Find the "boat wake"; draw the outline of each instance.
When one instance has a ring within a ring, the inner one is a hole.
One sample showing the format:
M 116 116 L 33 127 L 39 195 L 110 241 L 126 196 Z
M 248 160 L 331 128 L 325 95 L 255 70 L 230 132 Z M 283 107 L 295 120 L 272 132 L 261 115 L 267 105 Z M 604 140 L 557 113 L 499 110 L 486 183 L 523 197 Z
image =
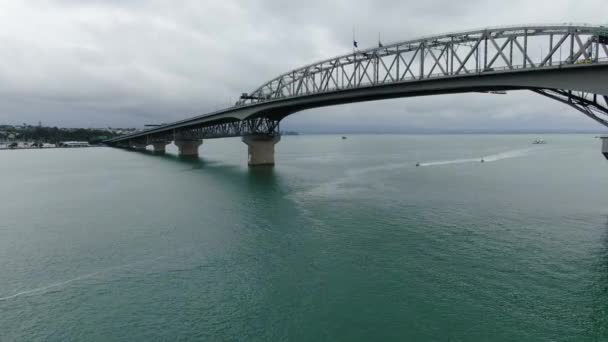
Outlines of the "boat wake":
M 113 270 L 125 268 L 139 264 L 150 262 L 160 259 L 165 257 L 158 257 L 153 259 L 140 261 L 108 268 L 95 272 L 79 276 L 68 280 L 29 290 L 16 293 L 10 296 L 0 297 L 0 302 L 27 295 L 38 295 L 46 293 L 53 289 L 57 288 L 59 289 L 71 283 L 96 276 Z
M 102 272 L 96 272 L 81 276 L 65 281 L 56 283 L 46 286 L 26 291 L 21 292 L 8 296 L 4 297 L 0 297 L 0 301 L 3 301 L 30 294 L 34 295 L 35 294 L 41 294 L 46 292 L 54 288 L 58 288 L 73 282 L 84 279 L 92 277 L 101 273 Z
M 348 170 L 342 177 L 320 184 L 310 189 L 294 193 L 287 196 L 297 202 L 302 199 L 306 199 L 310 197 L 334 197 L 342 195 L 347 196 L 351 193 L 359 191 L 366 188 L 366 185 L 358 186 L 352 186 L 362 179 L 367 179 L 366 176 L 371 173 L 410 169 L 415 168 L 416 164 L 411 162 L 398 162 L 388 163 L 381 165 Z M 448 165 L 469 163 L 492 162 L 514 158 L 523 157 L 539 150 L 539 148 L 526 148 L 524 149 L 517 149 L 479 157 L 480 158 L 466 158 L 447 160 L 430 161 L 417 164 L 417 166 L 426 167 Z M 345 185 L 350 183 L 350 187 Z
M 418 166 L 436 166 L 443 165 L 458 164 L 465 163 L 480 162 L 482 158 L 470 158 L 468 159 L 457 159 L 453 160 L 435 161 L 423 163 L 419 163 Z
M 512 150 L 490 155 L 486 156 L 482 156 L 478 158 L 456 159 L 452 160 L 434 161 L 423 163 L 419 163 L 418 166 L 434 166 L 456 164 L 469 163 L 490 162 L 494 162 L 506 159 L 521 157 L 528 155 L 533 151 L 539 149 L 535 148 L 528 148 L 522 149 Z

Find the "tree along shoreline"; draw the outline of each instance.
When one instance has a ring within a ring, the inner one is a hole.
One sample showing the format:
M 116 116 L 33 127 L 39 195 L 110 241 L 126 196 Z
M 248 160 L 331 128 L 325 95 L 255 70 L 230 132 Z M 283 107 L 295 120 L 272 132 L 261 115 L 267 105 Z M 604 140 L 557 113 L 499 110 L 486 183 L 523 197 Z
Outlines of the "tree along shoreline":
M 10 144 L 15 142 L 19 143 L 54 144 L 59 146 L 62 142 L 71 141 L 81 141 L 86 142 L 92 145 L 99 145 L 105 140 L 135 131 L 135 129 L 115 129 L 109 128 L 105 129 L 93 128 L 65 128 L 24 125 L 20 126 L 0 125 L 0 144 Z

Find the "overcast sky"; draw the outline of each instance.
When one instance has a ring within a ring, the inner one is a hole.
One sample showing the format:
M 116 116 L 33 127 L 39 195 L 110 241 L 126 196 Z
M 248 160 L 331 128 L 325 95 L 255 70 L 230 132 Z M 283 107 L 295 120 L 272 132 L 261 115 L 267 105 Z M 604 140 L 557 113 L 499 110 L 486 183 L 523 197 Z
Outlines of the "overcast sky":
M 249 92 L 264 82 L 288 70 L 319 60 L 351 51 L 352 31 L 355 27 L 360 48 L 375 46 L 379 32 L 384 42 L 399 41 L 423 35 L 491 26 L 536 23 L 584 22 L 594 24 L 606 23 L 607 0 L 513 0 L 503 1 L 471 0 L 369 0 L 312 0 L 302 1 L 272 0 L 194 0 L 190 1 L 98 0 L 69 0 L 39 1 L 0 0 L 0 123 L 19 124 L 41 122 L 46 125 L 96 127 L 140 127 L 145 123 L 169 122 L 225 107 L 235 102 L 241 92 Z M 513 92 L 506 96 L 477 94 L 452 95 L 380 101 L 315 109 L 297 113 L 284 120 L 283 129 L 307 131 L 395 131 L 469 129 L 557 129 L 594 130 L 602 127 L 569 107 L 527 92 Z

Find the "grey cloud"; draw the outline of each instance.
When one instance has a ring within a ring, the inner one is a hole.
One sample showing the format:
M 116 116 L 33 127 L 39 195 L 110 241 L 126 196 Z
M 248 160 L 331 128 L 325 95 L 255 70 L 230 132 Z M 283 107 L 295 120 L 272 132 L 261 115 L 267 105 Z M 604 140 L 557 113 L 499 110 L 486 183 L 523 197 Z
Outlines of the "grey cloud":
M 139 126 L 151 122 L 167 122 L 225 107 L 234 102 L 240 93 L 250 91 L 275 76 L 296 67 L 350 51 L 353 27 L 361 46 L 375 46 L 379 32 L 384 42 L 404 40 L 418 36 L 480 27 L 535 22 L 581 22 L 600 23 L 604 21 L 603 0 L 510 1 L 490 2 L 479 0 L 460 1 L 444 0 L 409 1 L 329 1 L 311 0 L 303 2 L 273 0 L 141 1 L 57 1 L 4 2 L 0 9 L 3 30 L 0 34 L 0 122 L 13 123 L 42 121 L 47 124 L 78 126 Z M 469 94 L 382 101 L 316 109 L 292 115 L 285 120 L 283 128 L 299 130 L 395 130 L 475 128 L 482 129 L 549 128 L 594 129 L 599 126 L 567 107 L 524 92 L 514 92 L 506 96 Z

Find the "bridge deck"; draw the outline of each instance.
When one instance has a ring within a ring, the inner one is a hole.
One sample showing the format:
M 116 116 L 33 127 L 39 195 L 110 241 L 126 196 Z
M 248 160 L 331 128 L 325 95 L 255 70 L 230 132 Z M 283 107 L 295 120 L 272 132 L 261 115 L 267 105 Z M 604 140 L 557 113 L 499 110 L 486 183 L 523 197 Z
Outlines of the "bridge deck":
M 251 93 L 246 95 L 233 107 L 108 140 L 110 144 L 132 140 L 147 141 L 174 139 L 178 136 L 205 138 L 261 134 L 278 135 L 278 122 L 286 116 L 304 109 L 339 104 L 391 98 L 480 91 L 528 89 L 561 101 L 560 93 L 550 93 L 542 90 L 566 91 L 566 102 L 608 127 L 608 121 L 604 118 L 606 105 L 598 102 L 608 90 L 604 81 L 608 75 L 608 32 L 605 27 L 586 25 L 536 25 L 492 28 L 425 37 L 360 51 L 310 64 L 283 74 L 262 85 Z M 595 110 L 589 113 L 588 106 Z

